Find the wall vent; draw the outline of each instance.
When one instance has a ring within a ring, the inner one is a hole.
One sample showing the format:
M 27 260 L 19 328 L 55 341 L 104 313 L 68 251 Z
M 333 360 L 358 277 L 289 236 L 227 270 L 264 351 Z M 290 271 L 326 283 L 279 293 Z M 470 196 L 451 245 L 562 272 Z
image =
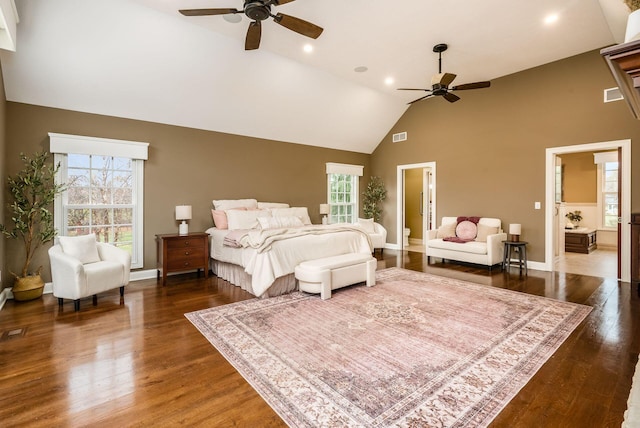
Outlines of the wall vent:
M 618 87 L 614 87 L 614 88 L 605 89 L 604 92 L 604 101 L 605 103 L 609 102 L 618 101 L 623 99 L 623 96 L 621 92 Z
M 407 140 L 407 132 L 403 132 L 399 133 L 393 134 L 392 138 L 392 142 L 395 143 Z

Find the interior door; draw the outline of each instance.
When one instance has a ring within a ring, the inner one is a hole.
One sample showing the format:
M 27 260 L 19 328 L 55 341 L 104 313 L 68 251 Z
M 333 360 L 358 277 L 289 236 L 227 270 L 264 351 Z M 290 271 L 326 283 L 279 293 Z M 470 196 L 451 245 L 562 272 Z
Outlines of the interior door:
M 622 149 L 620 146 L 617 151 L 618 157 L 618 206 L 617 215 L 618 219 L 617 226 L 617 274 L 619 279 L 622 278 L 621 260 L 622 236 L 621 232 L 622 226 L 622 188 Z
M 557 257 L 564 255 L 565 241 L 565 237 L 564 233 L 566 208 L 563 201 L 564 197 L 563 190 L 563 175 L 562 158 L 559 156 L 555 156 L 555 201 L 554 224 L 553 230 L 554 254 Z
M 431 194 L 430 196 L 431 179 L 430 168 L 423 168 L 423 186 L 421 208 L 422 208 L 421 215 L 422 213 L 423 230 L 422 237 L 423 241 L 423 245 L 427 242 L 428 232 L 431 228 L 430 220 L 431 216 Z

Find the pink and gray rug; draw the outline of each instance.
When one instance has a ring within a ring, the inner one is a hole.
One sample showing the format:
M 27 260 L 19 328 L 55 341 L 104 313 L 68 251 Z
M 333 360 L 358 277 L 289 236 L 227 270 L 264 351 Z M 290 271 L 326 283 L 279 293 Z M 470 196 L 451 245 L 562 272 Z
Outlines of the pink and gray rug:
M 589 307 L 397 268 L 377 271 L 377 285 L 373 287 L 356 286 L 334 291 L 332 299 L 323 301 L 317 296 L 298 292 L 268 299 L 254 299 L 186 314 L 188 318 L 260 394 L 288 425 L 295 427 L 385 427 L 391 426 L 450 427 L 486 427 L 565 340 L 590 311 Z

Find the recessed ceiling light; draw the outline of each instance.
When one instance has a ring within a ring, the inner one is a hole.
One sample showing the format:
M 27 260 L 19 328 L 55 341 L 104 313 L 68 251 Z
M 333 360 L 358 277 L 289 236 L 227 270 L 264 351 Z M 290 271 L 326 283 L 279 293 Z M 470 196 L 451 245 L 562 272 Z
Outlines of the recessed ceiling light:
M 360 73 L 365 72 L 369 69 L 365 66 L 359 66 L 355 68 L 354 67 L 354 71 Z
M 556 22 L 559 18 L 560 17 L 556 14 L 550 14 L 544 18 L 544 22 L 546 25 L 550 25 Z
M 241 15 L 237 14 L 225 14 L 224 16 L 223 14 L 223 19 L 228 22 L 233 23 L 238 23 L 242 21 L 242 19 Z
M 388 85 L 392 85 L 395 81 L 392 77 L 387 77 L 385 80 L 385 84 Z
M 304 52 L 305 52 L 309 53 L 313 51 L 313 46 L 310 44 L 305 44 L 303 48 Z

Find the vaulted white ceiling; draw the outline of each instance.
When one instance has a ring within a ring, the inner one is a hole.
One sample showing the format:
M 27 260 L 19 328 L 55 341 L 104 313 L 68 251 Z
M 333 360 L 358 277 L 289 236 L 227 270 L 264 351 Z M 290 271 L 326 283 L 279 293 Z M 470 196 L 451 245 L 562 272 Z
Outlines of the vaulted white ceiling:
M 244 51 L 244 39 L 249 21 L 243 14 L 240 23 L 230 23 L 221 16 L 185 17 L 177 9 L 228 7 L 242 9 L 243 0 L 18 0 L 17 6 L 19 17 L 16 52 L 0 51 L 7 100 L 289 142 L 371 153 L 407 108 L 407 102 L 420 96 L 419 92 L 396 91 L 396 87 L 427 87 L 438 66 L 433 45 L 446 42 L 450 47 L 443 55 L 443 70 L 458 75 L 454 84 L 489 80 L 622 41 L 627 10 L 621 0 L 547 0 L 525 1 L 487 0 L 299 0 L 272 8 L 276 11 L 304 19 L 325 28 L 318 40 L 309 39 L 268 20 L 263 23 L 260 50 Z M 438 102 L 455 112 L 456 105 L 435 98 L 422 102 Z M 558 16 L 553 24 L 544 24 L 544 19 L 552 13 Z M 305 43 L 314 46 L 310 54 L 303 51 Z M 367 72 L 355 72 L 355 67 L 367 67 Z M 384 84 L 387 78 L 394 79 L 391 85 Z M 489 97 L 491 89 L 481 90 Z

